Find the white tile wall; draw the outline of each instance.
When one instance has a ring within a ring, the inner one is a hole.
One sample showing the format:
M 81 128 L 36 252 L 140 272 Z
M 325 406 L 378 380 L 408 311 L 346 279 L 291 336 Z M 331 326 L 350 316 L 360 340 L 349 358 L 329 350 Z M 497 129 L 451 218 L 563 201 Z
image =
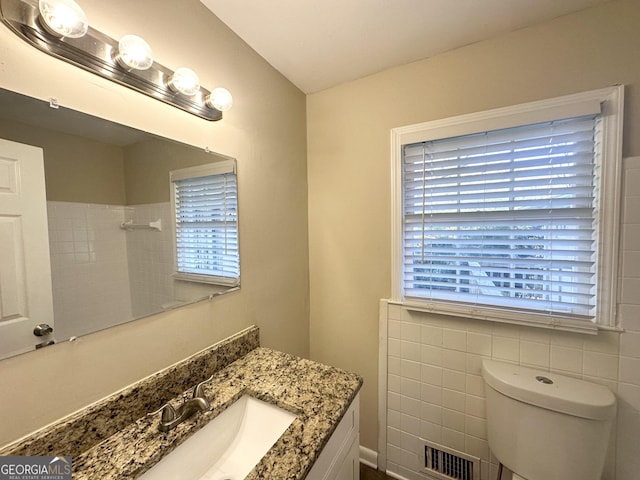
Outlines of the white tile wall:
M 126 237 L 133 315 L 138 317 L 161 311 L 164 305 L 172 302 L 175 298 L 174 283 L 172 276 L 173 268 L 173 225 L 171 217 L 171 206 L 169 202 L 162 203 L 139 205 L 128 207 L 126 213 L 127 221 L 131 220 L 136 224 L 147 224 L 160 219 L 162 223 L 162 231 L 148 230 L 135 230 L 128 232 Z
M 640 470 L 640 263 L 640 191 L 638 187 L 640 180 L 640 157 L 625 159 L 624 170 L 624 197 L 622 227 L 622 259 L 621 263 L 622 289 L 621 303 L 619 309 L 622 326 L 625 330 L 620 339 L 619 375 L 618 380 L 618 435 L 616 445 L 616 480 L 633 480 L 638 478 Z
M 162 310 L 162 306 L 174 301 L 174 282 L 171 276 L 173 269 L 173 229 L 169 203 L 142 205 L 132 207 L 62 202 L 48 202 L 48 214 L 53 287 L 54 319 L 65 319 L 55 325 L 56 337 L 61 339 L 82 335 Z M 135 223 L 147 223 L 158 220 L 162 221 L 162 231 L 143 230 L 125 231 L 119 227 L 123 222 L 131 220 Z
M 613 432 L 603 480 L 638 480 L 640 470 L 640 188 L 640 157 L 625 159 L 621 239 L 619 319 L 625 333 L 601 332 L 596 336 L 411 312 L 399 306 L 390 306 L 388 312 L 387 471 L 404 478 L 414 480 L 429 478 L 419 472 L 418 446 L 420 437 L 480 457 L 482 461 L 482 479 L 495 478 L 496 466 L 487 444 L 484 387 L 480 372 L 482 358 L 491 358 L 564 374 L 607 385 L 618 397 L 617 427 Z M 420 369 L 420 378 L 416 379 L 417 363 Z
M 119 226 L 125 219 L 124 207 L 117 206 L 60 202 L 47 202 L 51 259 L 54 308 L 54 319 L 65 319 L 55 323 L 55 337 L 61 339 L 81 335 L 116 324 L 122 319 L 131 319 L 131 309 L 125 235 Z
M 389 353 L 388 362 L 387 471 L 411 480 L 427 478 L 419 470 L 419 437 L 482 458 L 484 478 L 489 478 L 491 456 L 487 438 L 484 385 L 480 370 L 482 358 L 491 358 L 569 375 L 604 384 L 615 389 L 618 378 L 619 333 L 602 332 L 598 337 L 472 320 L 450 319 L 443 316 L 413 312 L 399 306 L 390 305 L 388 315 L 388 333 Z M 613 449 L 607 468 L 609 479 L 613 479 L 615 451 Z M 640 358 L 631 358 L 639 363 L 635 372 L 640 370 Z M 637 390 L 627 390 L 627 395 L 635 395 Z

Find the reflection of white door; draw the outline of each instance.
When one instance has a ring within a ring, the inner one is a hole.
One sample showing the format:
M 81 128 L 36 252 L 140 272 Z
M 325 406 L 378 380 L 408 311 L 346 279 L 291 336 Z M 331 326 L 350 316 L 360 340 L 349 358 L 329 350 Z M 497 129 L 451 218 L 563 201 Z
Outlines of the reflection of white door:
M 51 336 L 34 336 L 34 328 L 40 324 L 47 324 L 53 327 L 53 308 L 47 220 L 43 157 L 42 149 L 0 139 L 0 358 L 31 350 L 38 344 L 48 340 Z

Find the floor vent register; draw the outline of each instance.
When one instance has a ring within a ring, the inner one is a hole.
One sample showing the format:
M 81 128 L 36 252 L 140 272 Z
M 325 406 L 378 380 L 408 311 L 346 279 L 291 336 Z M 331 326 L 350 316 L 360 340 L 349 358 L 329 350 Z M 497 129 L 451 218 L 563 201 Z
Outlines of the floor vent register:
M 423 458 L 424 472 L 439 479 L 447 480 L 451 479 L 460 480 L 480 480 L 480 459 L 434 443 L 425 443 L 421 444 L 422 448 L 420 454 Z

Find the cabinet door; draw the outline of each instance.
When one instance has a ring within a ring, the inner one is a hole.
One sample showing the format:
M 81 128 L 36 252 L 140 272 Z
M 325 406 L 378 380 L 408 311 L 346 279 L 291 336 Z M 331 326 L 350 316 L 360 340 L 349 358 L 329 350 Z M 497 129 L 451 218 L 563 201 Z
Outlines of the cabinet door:
M 42 149 L 0 139 L 0 359 L 33 349 L 45 339 L 34 335 L 34 328 L 39 324 L 47 324 L 53 327 L 53 307 L 51 279 L 43 156 Z
M 354 399 L 307 476 L 305 480 L 358 480 L 359 476 L 359 393 Z
M 339 469 L 334 480 L 359 480 L 359 435 L 354 439 L 347 455 Z

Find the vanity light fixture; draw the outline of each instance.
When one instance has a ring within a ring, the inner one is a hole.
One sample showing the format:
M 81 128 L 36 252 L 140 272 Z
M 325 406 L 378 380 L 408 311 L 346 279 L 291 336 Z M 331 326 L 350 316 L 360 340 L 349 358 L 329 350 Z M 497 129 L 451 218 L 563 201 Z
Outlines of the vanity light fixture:
M 232 106 L 232 96 L 225 88 L 216 88 L 211 92 L 202 87 L 196 73 L 184 66 L 174 71 L 154 61 L 151 48 L 147 42 L 135 35 L 126 35 L 117 41 L 90 26 L 86 15 L 74 0 L 0 0 L 0 15 L 3 22 L 25 41 L 44 52 L 96 74 L 205 119 L 214 121 L 222 119 L 222 113 Z
M 153 65 L 153 56 L 151 48 L 145 40 L 135 35 L 128 34 L 122 37 L 119 42 L 117 52 L 114 58 L 123 68 L 130 70 L 147 70 Z
M 67 37 L 72 38 L 80 38 L 86 34 L 89 26 L 87 17 L 85 13 L 75 1 L 71 0 L 39 0 L 38 5 L 42 26 L 50 33 L 55 36 L 63 38 Z
M 210 95 L 208 95 L 205 99 L 206 104 L 223 112 L 228 111 L 231 107 L 233 103 L 233 99 L 231 93 L 226 89 L 222 87 L 214 88 Z
M 187 96 L 194 96 L 200 89 L 200 81 L 196 73 L 192 70 L 186 67 L 182 67 L 177 69 L 169 79 L 167 83 L 168 87 L 174 91 Z

